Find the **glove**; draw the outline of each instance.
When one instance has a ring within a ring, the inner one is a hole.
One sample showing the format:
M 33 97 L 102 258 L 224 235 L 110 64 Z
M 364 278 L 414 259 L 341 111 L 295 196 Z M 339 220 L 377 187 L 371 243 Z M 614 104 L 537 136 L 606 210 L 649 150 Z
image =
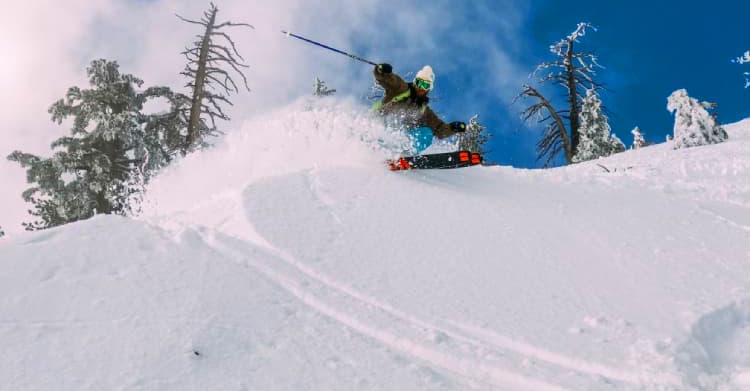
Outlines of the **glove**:
M 464 122 L 458 121 L 454 121 L 449 124 L 450 127 L 453 132 L 458 133 L 462 133 L 466 131 L 466 125 Z
M 390 64 L 384 63 L 376 66 L 376 69 L 378 73 L 383 74 L 388 74 L 392 73 L 393 68 L 392 67 Z

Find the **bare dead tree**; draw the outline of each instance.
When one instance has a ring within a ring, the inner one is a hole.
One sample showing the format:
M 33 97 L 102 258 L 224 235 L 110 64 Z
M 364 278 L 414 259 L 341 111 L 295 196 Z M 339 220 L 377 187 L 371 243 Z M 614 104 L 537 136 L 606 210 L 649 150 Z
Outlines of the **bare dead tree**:
M 535 74 L 550 69 L 550 73 L 545 76 L 539 81 L 543 84 L 549 82 L 564 87 L 566 91 L 568 108 L 563 116 L 569 121 L 571 137 L 571 151 L 574 155 L 579 142 L 578 130 L 580 126 L 578 115 L 580 111 L 580 103 L 588 89 L 597 90 L 603 88 L 602 84 L 596 82 L 593 78 L 596 68 L 603 68 L 598 64 L 596 55 L 584 52 L 576 53 L 575 46 L 579 38 L 585 36 L 587 27 L 597 31 L 590 23 L 579 23 L 575 31 L 554 45 L 549 49 L 559 58 L 555 61 L 543 63 L 537 67 Z
M 588 89 L 600 90 L 604 86 L 595 80 L 596 68 L 602 68 L 595 54 L 584 52 L 576 52 L 576 43 L 585 35 L 588 28 L 596 30 L 590 23 L 579 23 L 575 31 L 549 48 L 557 58 L 555 61 L 545 62 L 539 65 L 531 75 L 535 76 L 547 72 L 538 82 L 543 85 L 548 83 L 565 88 L 566 110 L 556 110 L 550 100 L 546 98 L 536 89 L 524 84 L 520 97 L 530 97 L 539 101 L 524 111 L 523 116 L 525 120 L 545 112 L 539 122 L 549 122 L 545 133 L 538 145 L 538 160 L 547 157 L 547 166 L 561 150 L 565 152 L 566 162 L 570 164 L 572 158 L 575 154 L 580 140 L 579 130 L 580 126 L 579 116 L 581 107 L 581 103 Z M 563 120 L 567 120 L 567 128 Z
M 245 23 L 234 23 L 229 21 L 218 24 L 216 20 L 219 9 L 212 3 L 199 21 L 186 19 L 179 15 L 176 16 L 185 22 L 202 26 L 204 30 L 202 35 L 197 36 L 198 40 L 189 48 L 182 53 L 187 58 L 188 62 L 182 74 L 190 79 L 186 86 L 193 91 L 184 152 L 192 148 L 197 144 L 202 144 L 203 136 L 218 133 L 215 120 L 220 119 L 226 121 L 230 119 L 222 108 L 223 104 L 233 105 L 227 96 L 240 90 L 230 73 L 231 69 L 242 78 L 244 89 L 250 91 L 243 69 L 250 68 L 244 63 L 245 59 L 240 55 L 232 38 L 221 29 L 235 27 L 254 27 Z M 206 121 L 206 116 L 210 122 L 210 127 Z

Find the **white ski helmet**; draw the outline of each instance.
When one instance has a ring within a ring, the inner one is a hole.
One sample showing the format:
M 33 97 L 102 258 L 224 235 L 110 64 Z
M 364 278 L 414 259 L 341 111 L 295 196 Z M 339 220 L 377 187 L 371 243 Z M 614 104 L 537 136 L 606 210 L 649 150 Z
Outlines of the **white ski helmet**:
M 414 82 L 416 82 L 416 79 L 419 79 L 427 81 L 431 83 L 429 90 L 432 90 L 434 87 L 435 75 L 431 66 L 427 65 L 426 65 L 419 71 L 418 71 L 415 77 Z

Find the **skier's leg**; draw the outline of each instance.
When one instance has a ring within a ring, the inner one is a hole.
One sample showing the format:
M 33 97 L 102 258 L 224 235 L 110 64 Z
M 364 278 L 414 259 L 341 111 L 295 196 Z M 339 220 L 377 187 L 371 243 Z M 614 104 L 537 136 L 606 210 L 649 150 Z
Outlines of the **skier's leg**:
M 433 134 L 432 129 L 428 127 L 420 127 L 418 128 L 409 129 L 405 132 L 411 143 L 411 148 L 414 154 L 419 154 L 425 150 L 432 145 L 434 137 Z

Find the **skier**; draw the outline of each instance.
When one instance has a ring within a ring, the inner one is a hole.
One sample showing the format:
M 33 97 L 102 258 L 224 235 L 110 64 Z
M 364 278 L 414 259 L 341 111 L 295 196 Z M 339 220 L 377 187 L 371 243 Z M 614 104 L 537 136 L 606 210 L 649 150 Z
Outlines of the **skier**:
M 433 136 L 441 139 L 466 131 L 466 123 L 459 121 L 445 123 L 428 106 L 429 101 L 428 94 L 433 88 L 435 76 L 432 68 L 428 65 L 424 66 L 416 75 L 412 83 L 407 83 L 399 76 L 391 72 L 394 68 L 389 64 L 383 63 L 374 67 L 374 77 L 378 84 L 382 86 L 385 91 L 383 100 L 374 104 L 372 108 L 383 115 L 395 115 L 406 130 L 408 136 L 412 142 L 412 147 L 415 153 L 421 153 L 433 143 Z

